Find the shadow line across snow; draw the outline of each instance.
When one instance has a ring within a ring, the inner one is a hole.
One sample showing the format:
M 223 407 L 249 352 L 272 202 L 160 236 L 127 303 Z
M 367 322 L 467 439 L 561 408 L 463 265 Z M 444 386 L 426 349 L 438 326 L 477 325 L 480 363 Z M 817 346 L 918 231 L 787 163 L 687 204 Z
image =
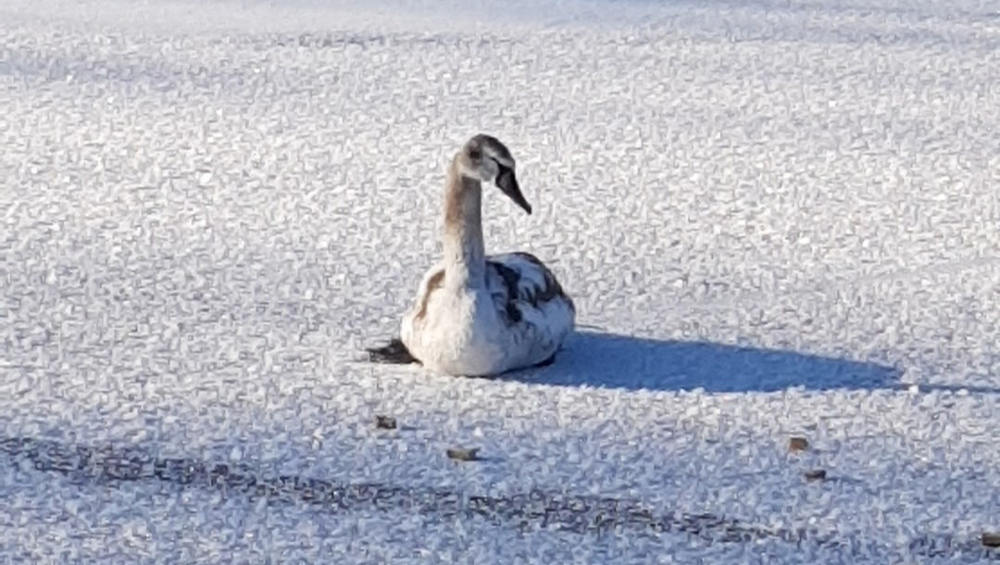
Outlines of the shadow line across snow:
M 700 388 L 708 392 L 773 392 L 795 387 L 818 391 L 838 389 L 869 390 L 898 387 L 901 370 L 880 364 L 827 357 L 791 351 L 735 346 L 709 342 L 659 340 L 607 333 L 583 331 L 572 335 L 551 366 L 503 374 L 500 379 L 551 385 L 657 390 L 690 390 Z

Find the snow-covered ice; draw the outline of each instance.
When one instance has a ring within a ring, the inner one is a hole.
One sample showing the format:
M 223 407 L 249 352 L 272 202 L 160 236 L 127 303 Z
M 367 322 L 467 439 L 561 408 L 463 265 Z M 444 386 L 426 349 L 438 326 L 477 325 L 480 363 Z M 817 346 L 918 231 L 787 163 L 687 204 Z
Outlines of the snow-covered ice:
M 0 11 L 0 560 L 29 562 L 653 562 L 981 562 L 1000 558 L 978 540 L 1000 526 L 1000 3 L 966 0 L 561 1 L 207 2 L 99 0 L 6 0 Z M 496 194 L 484 200 L 488 249 L 529 250 L 551 265 L 576 301 L 583 326 L 553 366 L 491 380 L 447 378 L 364 362 L 363 347 L 392 336 L 425 268 L 436 258 L 443 167 L 462 141 L 483 130 L 511 147 L 534 215 L 526 216 Z M 450 447 L 479 447 L 484 460 L 458 463 L 444 455 Z M 398 430 L 375 429 L 379 414 L 397 417 Z M 806 436 L 810 449 L 790 454 L 790 436 Z M 805 471 L 826 469 L 827 481 L 806 481 Z

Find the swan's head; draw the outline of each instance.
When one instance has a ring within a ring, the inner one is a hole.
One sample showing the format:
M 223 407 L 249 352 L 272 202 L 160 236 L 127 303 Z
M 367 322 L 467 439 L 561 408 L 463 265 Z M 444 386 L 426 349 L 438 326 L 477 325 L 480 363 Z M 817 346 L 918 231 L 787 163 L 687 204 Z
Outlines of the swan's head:
M 520 190 L 515 174 L 515 162 L 509 151 L 500 141 L 493 137 L 485 134 L 479 134 L 470 139 L 459 153 L 457 160 L 463 176 L 476 179 L 484 183 L 493 183 L 506 195 L 529 214 L 533 211 L 531 206 L 526 200 Z

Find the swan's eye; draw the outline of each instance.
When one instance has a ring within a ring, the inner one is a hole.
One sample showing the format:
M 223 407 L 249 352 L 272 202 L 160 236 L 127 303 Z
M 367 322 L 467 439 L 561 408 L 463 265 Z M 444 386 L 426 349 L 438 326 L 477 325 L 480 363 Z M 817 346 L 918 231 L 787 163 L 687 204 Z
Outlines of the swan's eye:
M 469 150 L 468 155 L 472 160 L 479 160 L 481 157 L 481 151 L 477 149 L 471 149 L 473 150 Z

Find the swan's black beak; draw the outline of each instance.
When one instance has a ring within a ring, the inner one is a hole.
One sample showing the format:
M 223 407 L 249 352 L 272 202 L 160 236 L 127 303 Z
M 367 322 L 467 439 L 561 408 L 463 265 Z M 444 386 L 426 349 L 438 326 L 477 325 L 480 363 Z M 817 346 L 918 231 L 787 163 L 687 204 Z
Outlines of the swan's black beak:
M 531 205 L 525 199 L 520 189 L 513 170 L 509 168 L 501 166 L 500 171 L 495 180 L 497 187 L 530 215 L 532 211 Z

